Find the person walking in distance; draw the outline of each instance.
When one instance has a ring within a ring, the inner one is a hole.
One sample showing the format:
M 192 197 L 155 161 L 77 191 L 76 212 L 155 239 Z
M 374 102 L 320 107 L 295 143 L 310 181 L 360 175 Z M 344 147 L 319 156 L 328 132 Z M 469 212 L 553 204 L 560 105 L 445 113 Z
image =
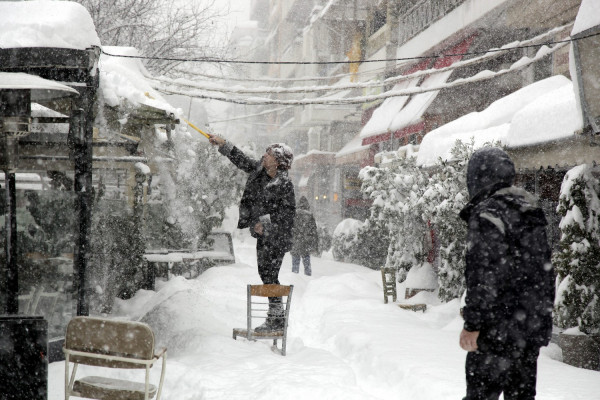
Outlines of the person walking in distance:
M 293 184 L 288 176 L 288 171 L 292 164 L 293 154 L 290 147 L 282 143 L 271 144 L 266 150 L 261 160 L 255 160 L 246 155 L 239 149 L 219 136 L 210 135 L 209 142 L 219 147 L 219 152 L 227 157 L 238 168 L 249 174 L 240 203 L 238 229 L 249 228 L 251 235 L 257 239 L 256 245 L 258 272 L 263 284 L 279 284 L 278 276 L 283 260 L 284 254 L 290 250 L 292 243 L 292 232 L 295 214 L 295 197 Z M 282 329 L 284 324 L 284 316 L 281 297 L 270 297 L 266 322 L 254 329 L 258 332 L 265 332 Z
M 540 347 L 547 345 L 551 337 L 554 294 L 554 274 L 550 259 L 551 253 L 546 234 L 546 219 L 534 196 L 522 189 L 512 186 L 515 176 L 515 167 L 508 155 L 500 148 L 486 147 L 474 152 L 467 166 L 467 184 L 470 200 L 459 216 L 468 223 L 465 278 L 467 288 L 463 312 L 464 326 L 459 339 L 460 346 L 467 351 L 466 366 L 467 400 L 497 400 L 502 392 L 505 400 L 533 400 L 536 394 L 537 363 Z
M 318 246 L 318 238 L 317 227 L 314 216 L 310 211 L 309 201 L 303 195 L 300 199 L 296 208 L 296 215 L 293 232 L 293 244 L 290 252 L 292 257 L 292 272 L 299 273 L 300 260 L 302 260 L 305 275 L 312 276 L 310 253 L 317 250 Z

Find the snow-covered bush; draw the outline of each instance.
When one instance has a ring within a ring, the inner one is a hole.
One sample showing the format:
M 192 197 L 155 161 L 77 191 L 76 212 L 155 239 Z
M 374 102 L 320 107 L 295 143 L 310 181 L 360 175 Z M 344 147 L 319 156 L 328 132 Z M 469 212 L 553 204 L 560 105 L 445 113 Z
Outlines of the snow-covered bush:
M 562 218 L 559 226 L 561 230 L 561 237 L 558 250 L 553 255 L 553 263 L 558 274 L 557 279 L 558 288 L 555 303 L 555 323 L 562 328 L 577 327 L 584 333 L 600 333 L 600 201 L 598 196 L 600 187 L 597 178 L 592 175 L 591 167 L 585 164 L 576 167 L 567 172 L 563 181 L 557 211 Z
M 385 266 L 389 244 L 389 232 L 386 225 L 377 220 L 367 219 L 363 225 L 359 229 L 356 235 L 356 239 L 350 249 L 351 257 L 354 263 L 373 269 L 379 269 Z
M 318 248 L 316 251 L 317 256 L 320 256 L 324 252 L 330 251 L 332 244 L 332 235 L 326 225 L 318 223 L 317 224 L 318 244 Z
M 333 234 L 332 249 L 333 256 L 336 261 L 353 262 L 354 252 L 353 247 L 357 245 L 358 241 L 358 232 L 364 223 L 361 221 L 349 218 L 340 222 L 336 227 Z
M 434 173 L 429 180 L 428 188 L 423 196 L 423 201 L 428 204 L 429 221 L 434 229 L 440 248 L 438 271 L 437 269 L 439 291 L 438 295 L 441 300 L 446 301 L 460 297 L 465 288 L 465 260 L 467 225 L 459 217 L 459 213 L 468 201 L 468 193 L 466 183 L 466 170 L 469 158 L 473 152 L 473 143 L 467 144 L 458 141 L 451 151 L 452 161 L 439 161 Z
M 422 206 L 419 202 L 428 180 L 427 175 L 416 166 L 414 157 L 399 160 L 399 163 L 388 168 L 364 167 L 358 176 L 363 180 L 362 192 L 373 200 L 370 219 L 386 225 L 389 234 L 386 267 L 396 268 L 399 281 L 403 281 L 412 266 L 423 261 L 425 251 L 423 237 L 428 233 L 422 217 L 423 213 Z
M 411 269 L 432 261 L 427 256 L 438 250 L 431 247 L 432 230 L 440 246 L 439 265 L 437 269 L 440 298 L 445 301 L 459 297 L 464 289 L 464 258 L 466 242 L 466 224 L 460 220 L 458 214 L 468 200 L 466 184 L 466 168 L 469 158 L 473 151 L 473 143 L 467 144 L 458 141 L 452 150 L 452 161 L 439 161 L 436 165 L 425 170 L 417 167 L 413 156 L 402 159 L 392 166 L 383 168 L 367 167 L 361 170 L 360 177 L 363 181 L 362 192 L 373 200 L 370 218 L 386 225 L 389 234 L 386 266 L 395 268 L 400 281 L 404 280 Z
M 161 220 L 150 222 L 153 226 L 152 241 L 161 247 L 178 248 L 210 248 L 207 237 L 213 228 L 221 226 L 227 207 L 238 204 L 247 174 L 239 170 L 225 157 L 218 153 L 217 148 L 205 141 L 193 142 L 181 132 L 175 138 L 172 151 L 174 158 L 178 160 L 176 168 L 166 165 L 161 166 L 159 178 L 161 195 L 155 201 L 160 212 L 153 212 L 152 216 Z M 242 149 L 250 155 L 255 156 L 253 149 Z

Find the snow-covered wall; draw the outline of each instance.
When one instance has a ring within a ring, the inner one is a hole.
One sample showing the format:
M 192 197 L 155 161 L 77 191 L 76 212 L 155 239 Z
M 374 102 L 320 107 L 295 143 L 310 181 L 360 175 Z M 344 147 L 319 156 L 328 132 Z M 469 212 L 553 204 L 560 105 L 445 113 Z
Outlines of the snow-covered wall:
M 0 1 L 0 48 L 42 47 L 68 48 L 82 50 L 95 46 L 100 46 L 100 41 L 90 14 L 85 7 L 78 3 L 66 1 Z

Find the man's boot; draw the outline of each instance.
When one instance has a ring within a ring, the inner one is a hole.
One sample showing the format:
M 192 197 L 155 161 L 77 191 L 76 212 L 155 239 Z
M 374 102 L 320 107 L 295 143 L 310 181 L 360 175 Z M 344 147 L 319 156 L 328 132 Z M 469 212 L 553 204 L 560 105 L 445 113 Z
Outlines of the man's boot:
M 255 328 L 254 331 L 258 333 L 263 333 L 281 330 L 284 328 L 284 318 L 285 314 L 281 303 L 269 303 L 269 310 L 267 314 L 267 318 L 265 322 L 261 325 Z

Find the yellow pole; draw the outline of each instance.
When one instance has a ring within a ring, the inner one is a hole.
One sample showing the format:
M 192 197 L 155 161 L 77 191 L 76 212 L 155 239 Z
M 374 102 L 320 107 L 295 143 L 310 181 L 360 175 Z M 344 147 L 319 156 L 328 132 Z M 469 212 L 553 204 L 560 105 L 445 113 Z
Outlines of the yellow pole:
M 188 125 L 201 134 L 207 138 L 210 139 L 210 135 L 206 133 L 200 129 L 190 122 L 185 119 L 184 120 Z

